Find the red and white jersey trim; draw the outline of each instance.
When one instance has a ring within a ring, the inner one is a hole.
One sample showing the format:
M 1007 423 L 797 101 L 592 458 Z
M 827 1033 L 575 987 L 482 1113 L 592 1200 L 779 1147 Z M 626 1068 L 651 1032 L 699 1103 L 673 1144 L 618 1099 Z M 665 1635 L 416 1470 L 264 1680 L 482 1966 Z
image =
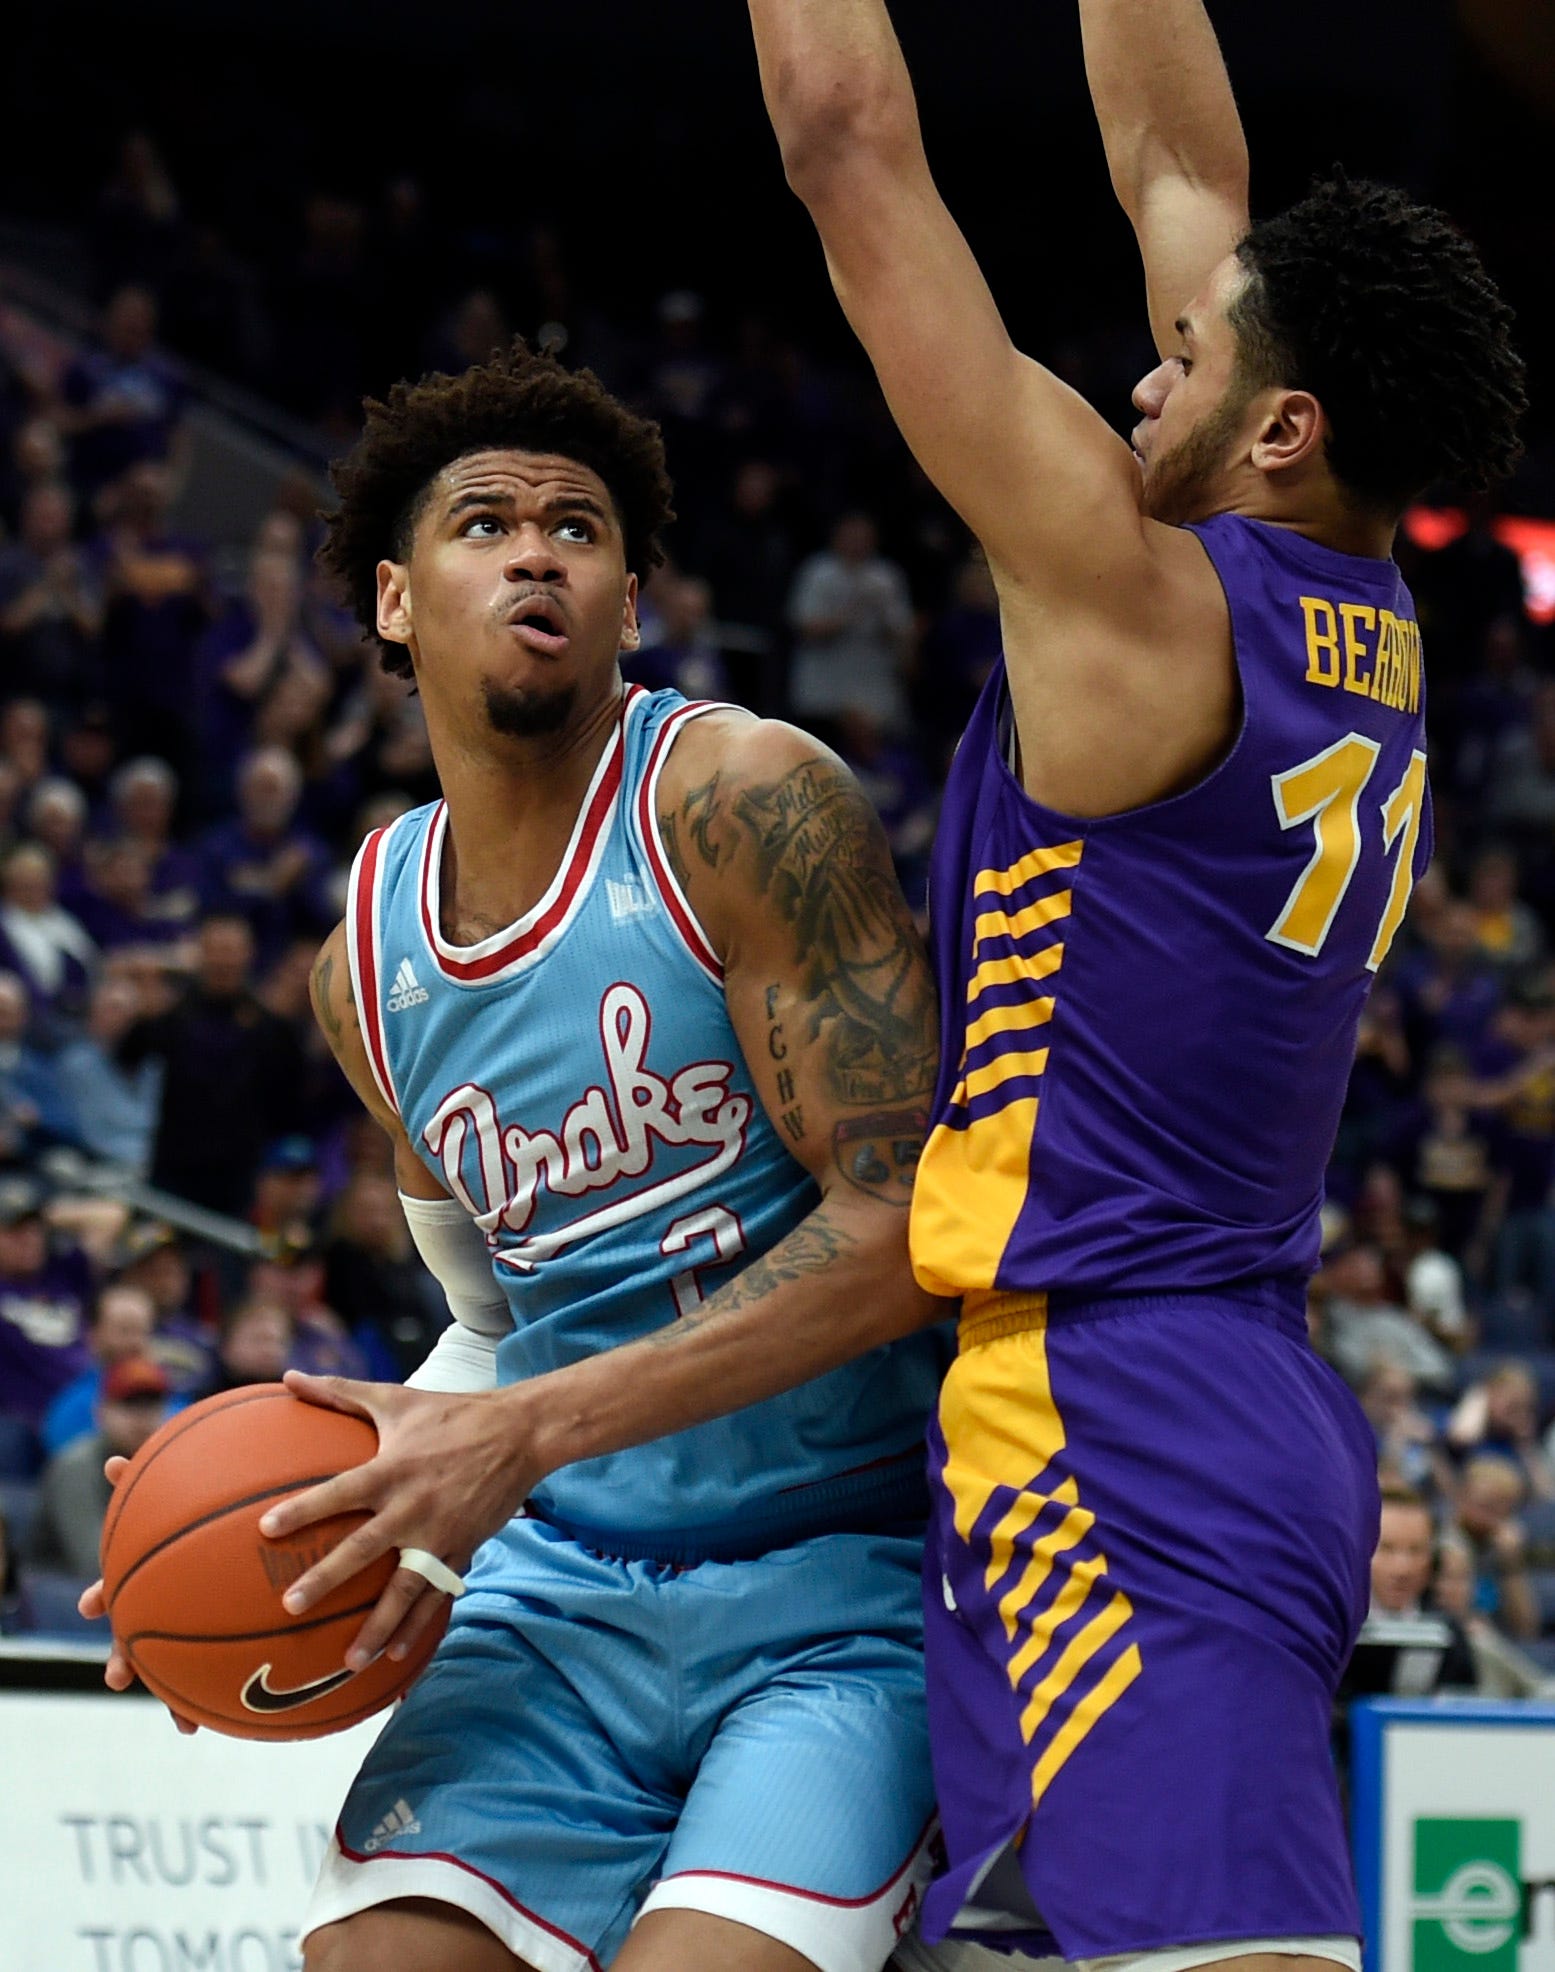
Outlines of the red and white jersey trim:
M 380 933 L 382 878 L 385 846 L 398 821 L 367 835 L 353 863 L 348 892 L 346 924 L 350 973 L 370 1067 L 379 1092 L 397 1117 L 401 1114 L 385 1041 L 382 998 L 383 976 Z
M 666 717 L 656 738 L 637 794 L 639 831 L 651 871 L 671 921 L 694 961 L 716 985 L 722 986 L 724 973 L 720 959 L 695 914 L 673 870 L 659 834 L 656 801 L 657 784 L 676 736 L 687 724 L 709 712 L 725 709 L 715 701 L 694 701 Z
M 596 767 L 555 879 L 535 907 L 512 925 L 484 940 L 466 947 L 450 943 L 440 932 L 440 875 L 447 824 L 447 804 L 439 801 L 424 836 L 419 885 L 420 911 L 425 944 L 440 974 L 457 985 L 484 985 L 510 979 L 538 962 L 566 932 L 583 903 L 607 846 L 623 776 L 626 723 L 646 695 L 640 686 L 628 688 L 621 717 Z

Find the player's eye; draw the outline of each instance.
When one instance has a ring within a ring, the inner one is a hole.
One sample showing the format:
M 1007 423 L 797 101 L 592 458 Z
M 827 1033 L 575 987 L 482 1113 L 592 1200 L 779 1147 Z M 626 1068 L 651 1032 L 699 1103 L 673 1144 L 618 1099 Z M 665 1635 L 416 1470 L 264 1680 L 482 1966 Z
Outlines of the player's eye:
M 477 537 L 489 539 L 501 531 L 501 522 L 493 514 L 477 514 L 470 517 L 461 529 L 461 536 L 470 536 L 475 534 L 475 530 L 485 529 L 490 531 Z
M 583 518 L 574 516 L 560 521 L 554 531 L 585 543 L 594 539 L 594 529 L 592 523 Z

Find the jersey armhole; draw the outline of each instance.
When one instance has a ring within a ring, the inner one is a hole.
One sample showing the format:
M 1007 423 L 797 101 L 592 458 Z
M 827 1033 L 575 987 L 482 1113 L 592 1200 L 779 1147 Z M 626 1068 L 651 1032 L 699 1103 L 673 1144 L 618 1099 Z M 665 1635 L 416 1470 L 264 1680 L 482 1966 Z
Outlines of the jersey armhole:
M 639 832 L 653 880 L 678 935 L 697 968 L 721 989 L 725 975 L 718 954 L 692 907 L 674 871 L 658 829 L 656 789 L 676 737 L 686 725 L 710 712 L 725 709 L 716 702 L 694 701 L 669 715 L 657 734 L 637 794 L 637 816 Z
M 379 1092 L 396 1117 L 402 1116 L 388 1057 L 380 987 L 382 978 L 380 930 L 383 850 L 393 823 L 368 835 L 354 859 L 348 889 L 346 920 L 348 959 L 352 985 L 370 1068 Z

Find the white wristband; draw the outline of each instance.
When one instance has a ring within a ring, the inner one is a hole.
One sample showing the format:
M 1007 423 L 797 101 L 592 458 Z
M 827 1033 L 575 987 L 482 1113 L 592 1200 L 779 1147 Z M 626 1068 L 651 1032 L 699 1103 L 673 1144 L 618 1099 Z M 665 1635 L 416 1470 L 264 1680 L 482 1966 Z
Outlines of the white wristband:
M 441 1560 L 426 1550 L 412 1547 L 400 1549 L 399 1562 L 400 1566 L 421 1576 L 436 1590 L 456 1599 L 464 1594 L 466 1585 L 462 1577 Z

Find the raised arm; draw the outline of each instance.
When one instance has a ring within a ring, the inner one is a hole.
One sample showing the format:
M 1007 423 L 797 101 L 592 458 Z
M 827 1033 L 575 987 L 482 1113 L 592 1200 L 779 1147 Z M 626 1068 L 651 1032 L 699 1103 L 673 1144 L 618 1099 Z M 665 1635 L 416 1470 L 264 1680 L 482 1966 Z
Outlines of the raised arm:
M 980 539 L 996 569 L 1036 593 L 1077 598 L 1095 595 L 1097 574 L 1135 575 L 1148 554 L 1139 506 L 1139 476 L 1128 448 L 1075 392 L 1014 348 L 981 272 L 934 184 L 924 152 L 913 89 L 883 0 L 749 0 L 763 88 L 790 184 L 816 221 L 838 298 L 871 359 L 896 421 L 923 468 Z
M 1248 229 L 1248 158 L 1242 128 L 1220 51 L 1202 0 L 1079 0 L 1087 74 L 1115 192 L 1136 233 L 1144 263 L 1150 319 L 1157 350 L 1165 357 L 1181 346 L 1173 325 L 1188 301 L 1202 289 L 1211 271 L 1235 246 Z

